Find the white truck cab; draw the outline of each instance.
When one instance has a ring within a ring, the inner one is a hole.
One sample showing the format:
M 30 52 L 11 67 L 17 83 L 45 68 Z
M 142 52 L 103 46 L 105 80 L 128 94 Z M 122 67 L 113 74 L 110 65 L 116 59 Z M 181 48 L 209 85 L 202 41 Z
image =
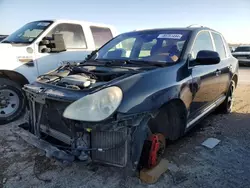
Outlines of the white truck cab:
M 28 23 L 4 39 L 0 44 L 0 113 L 0 125 L 12 121 L 21 115 L 25 107 L 25 98 L 22 92 L 21 87 L 25 84 L 33 82 L 38 76 L 46 73 L 60 66 L 64 62 L 71 61 L 82 62 L 90 52 L 100 47 L 115 36 L 117 35 L 116 29 L 112 26 L 103 24 L 99 24 L 82 21 L 64 20 L 41 20 Z M 49 39 L 52 39 L 55 34 L 62 34 L 64 50 L 60 51 L 45 50 L 40 47 L 43 45 L 49 43 Z

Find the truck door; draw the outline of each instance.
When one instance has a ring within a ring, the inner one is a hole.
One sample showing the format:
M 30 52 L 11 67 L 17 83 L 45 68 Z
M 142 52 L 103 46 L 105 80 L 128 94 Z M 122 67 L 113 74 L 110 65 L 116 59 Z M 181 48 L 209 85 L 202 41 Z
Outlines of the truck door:
M 37 59 L 38 70 L 40 75 L 48 72 L 56 68 L 66 61 L 80 61 L 84 60 L 87 54 L 89 53 L 87 49 L 87 44 L 86 42 L 84 33 L 81 25 L 77 24 L 65 23 L 61 23 L 56 26 L 51 30 L 46 37 L 52 37 L 52 34 L 58 33 L 63 34 L 64 39 L 66 48 L 66 51 L 57 53 L 42 53 L 38 52 Z
M 192 71 L 193 84 L 192 86 L 194 95 L 192 104 L 190 106 L 190 116 L 193 116 L 197 114 L 195 113 L 200 113 L 201 110 L 203 110 L 215 101 L 219 96 L 219 88 L 217 76 L 217 65 L 198 65 L 191 67 Z M 214 51 L 214 47 L 212 41 L 210 33 L 207 31 L 203 31 L 198 34 L 194 43 L 191 53 L 192 54 L 192 58 L 195 59 L 197 55 L 198 52 L 202 50 L 209 50 Z

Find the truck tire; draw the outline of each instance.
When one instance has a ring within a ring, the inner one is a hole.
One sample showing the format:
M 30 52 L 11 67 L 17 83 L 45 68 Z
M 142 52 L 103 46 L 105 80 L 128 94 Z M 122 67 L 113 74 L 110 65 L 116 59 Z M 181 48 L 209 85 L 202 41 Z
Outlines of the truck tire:
M 233 107 L 234 95 L 235 86 L 235 82 L 232 80 L 228 90 L 227 93 L 226 99 L 224 101 L 217 109 L 216 111 L 219 113 L 227 114 L 232 112 Z
M 26 98 L 23 91 L 22 90 L 21 86 L 14 82 L 8 79 L 4 78 L 0 78 L 0 125 L 8 123 L 13 121 L 20 117 L 25 111 L 26 103 Z
M 150 120 L 149 124 L 150 130 L 154 133 L 159 133 L 163 134 L 166 138 L 167 139 L 173 141 L 178 139 L 184 135 L 186 126 L 186 113 L 177 104 L 173 103 L 170 102 L 170 103 L 163 107 L 155 118 Z

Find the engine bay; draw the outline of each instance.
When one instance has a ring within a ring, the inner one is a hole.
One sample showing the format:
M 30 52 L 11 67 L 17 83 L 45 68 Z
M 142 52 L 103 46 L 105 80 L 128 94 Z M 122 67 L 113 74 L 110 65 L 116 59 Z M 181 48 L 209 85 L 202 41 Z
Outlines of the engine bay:
M 120 67 L 107 67 L 103 65 L 99 64 L 92 65 L 86 64 L 88 65 L 81 64 L 83 65 L 72 65 L 68 64 L 60 67 L 54 71 L 44 75 L 39 76 L 37 80 L 38 82 L 47 83 L 67 88 L 78 90 L 86 89 L 96 87 L 104 84 L 113 80 L 117 79 L 121 77 L 126 77 L 133 74 L 139 69 L 135 67 L 131 69 L 132 68 Z

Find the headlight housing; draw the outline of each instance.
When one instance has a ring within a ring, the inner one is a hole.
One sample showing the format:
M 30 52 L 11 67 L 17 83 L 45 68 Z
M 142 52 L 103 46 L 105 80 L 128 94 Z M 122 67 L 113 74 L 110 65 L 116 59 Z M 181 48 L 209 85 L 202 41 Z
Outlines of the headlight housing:
M 112 87 L 106 88 L 95 93 L 86 96 L 76 101 L 68 106 L 65 110 L 63 114 L 64 117 L 70 119 L 82 121 L 96 122 L 101 121 L 107 118 L 115 112 L 115 111 L 119 106 L 122 100 L 123 95 L 122 90 L 118 87 L 114 86 Z

